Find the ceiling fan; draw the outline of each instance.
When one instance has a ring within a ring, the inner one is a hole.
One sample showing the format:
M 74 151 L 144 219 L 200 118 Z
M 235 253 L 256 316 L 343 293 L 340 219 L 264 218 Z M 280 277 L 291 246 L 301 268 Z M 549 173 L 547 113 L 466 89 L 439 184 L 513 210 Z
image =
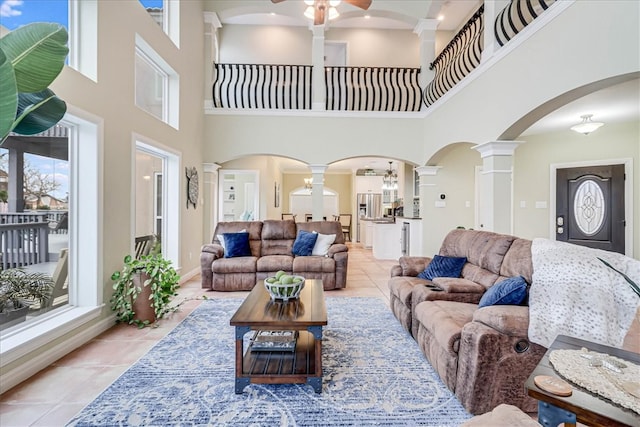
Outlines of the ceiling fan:
M 335 10 L 335 6 L 340 3 L 340 1 L 332 0 L 305 0 L 305 2 L 309 7 L 313 12 L 314 25 L 323 25 L 328 14 L 331 19 L 331 9 Z M 342 0 L 345 2 L 367 11 L 373 0 Z M 270 0 L 275 4 L 285 1 L 286 0 Z M 306 11 L 304 15 L 308 15 Z

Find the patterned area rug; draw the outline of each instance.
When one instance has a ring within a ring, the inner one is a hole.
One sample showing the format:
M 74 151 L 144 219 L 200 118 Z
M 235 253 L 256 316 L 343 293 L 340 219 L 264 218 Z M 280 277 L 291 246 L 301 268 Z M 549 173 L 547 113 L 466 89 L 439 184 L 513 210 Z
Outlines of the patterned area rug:
M 236 299 L 204 300 L 199 307 L 74 418 L 68 425 L 73 426 L 297 426 L 456 426 L 471 417 L 441 381 L 420 351 L 416 343 L 403 329 L 382 301 L 372 298 L 329 298 L 327 300 L 328 326 L 323 329 L 323 388 L 321 394 L 315 393 L 310 385 L 248 385 L 242 395 L 234 393 L 234 328 L 229 325 L 229 320 L 241 301 Z

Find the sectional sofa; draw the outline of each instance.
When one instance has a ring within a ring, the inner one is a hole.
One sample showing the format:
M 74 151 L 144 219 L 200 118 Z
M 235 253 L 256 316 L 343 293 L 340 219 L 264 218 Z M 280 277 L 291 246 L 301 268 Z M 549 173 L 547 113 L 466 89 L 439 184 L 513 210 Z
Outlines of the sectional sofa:
M 531 241 L 497 233 L 469 230 L 453 230 L 444 238 L 439 255 L 447 257 L 467 257 L 459 278 L 436 278 L 429 280 L 417 277 L 433 260 L 428 257 L 401 257 L 398 264 L 392 268 L 389 284 L 392 311 L 406 330 L 411 333 L 422 351 L 448 388 L 452 391 L 471 414 L 485 413 L 502 403 L 514 405 L 528 412 L 536 412 L 537 402 L 525 394 L 524 383 L 547 349 L 528 340 L 528 307 L 524 305 L 496 305 L 477 308 L 482 296 L 489 288 L 506 279 L 520 276 L 530 285 L 532 278 Z
M 325 290 L 344 288 L 346 284 L 348 257 L 348 249 L 345 242 L 340 222 L 334 221 L 314 221 L 297 223 L 292 220 L 266 220 L 262 221 L 245 221 L 221 222 L 217 224 L 211 243 L 203 245 L 200 258 L 201 266 L 201 288 L 219 291 L 242 291 L 251 290 L 257 282 L 281 270 L 311 279 L 321 279 Z M 333 235 L 335 239 L 326 249 L 326 254 L 322 251 L 323 255 L 293 256 L 294 243 L 300 231 L 318 233 L 326 238 Z M 226 233 L 236 234 L 240 232 L 248 234 L 249 253 L 242 256 L 230 256 L 229 249 L 223 248 L 221 240 Z

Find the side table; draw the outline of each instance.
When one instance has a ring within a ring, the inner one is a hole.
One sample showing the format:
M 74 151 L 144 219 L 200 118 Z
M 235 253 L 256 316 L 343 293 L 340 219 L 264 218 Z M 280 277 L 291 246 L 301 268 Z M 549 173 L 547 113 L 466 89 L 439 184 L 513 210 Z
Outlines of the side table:
M 555 371 L 549 360 L 549 355 L 553 350 L 562 349 L 572 349 L 579 350 L 584 347 L 591 351 L 612 355 L 635 363 L 640 365 L 640 354 L 563 335 L 559 335 L 554 341 L 525 383 L 528 395 L 538 400 L 538 422 L 544 426 L 556 426 L 560 423 L 567 425 L 575 425 L 577 421 L 586 425 L 599 426 L 640 426 L 640 414 L 614 404 L 570 382 L 573 390 L 572 395 L 564 397 L 549 393 L 539 388 L 534 382 L 534 378 L 539 375 L 546 375 L 561 378 Z

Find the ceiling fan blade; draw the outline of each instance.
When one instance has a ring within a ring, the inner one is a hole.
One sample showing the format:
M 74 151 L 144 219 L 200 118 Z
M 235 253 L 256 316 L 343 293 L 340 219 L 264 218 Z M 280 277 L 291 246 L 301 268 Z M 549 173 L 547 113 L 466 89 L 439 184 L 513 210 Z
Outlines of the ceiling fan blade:
M 366 10 L 371 6 L 372 0 L 344 0 L 345 3 L 348 3 L 359 8 Z
M 271 0 L 271 2 L 275 4 L 285 1 L 286 0 Z
M 323 25 L 325 21 L 325 7 L 317 7 L 317 5 L 315 9 L 314 20 L 314 25 Z

